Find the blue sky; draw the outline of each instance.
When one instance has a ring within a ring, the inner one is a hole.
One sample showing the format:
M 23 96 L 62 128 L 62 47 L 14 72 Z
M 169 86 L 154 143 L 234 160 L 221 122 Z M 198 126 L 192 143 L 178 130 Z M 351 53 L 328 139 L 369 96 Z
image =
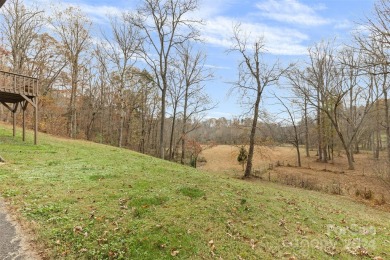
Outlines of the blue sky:
M 349 43 L 351 32 L 360 28 L 358 22 L 362 22 L 372 11 L 374 0 L 242 0 L 200 0 L 199 11 L 194 15 L 206 21 L 206 25 L 202 30 L 202 35 L 205 42 L 204 49 L 207 53 L 208 57 L 207 65 L 214 70 L 215 79 L 207 84 L 207 90 L 212 99 L 220 104 L 214 110 L 209 112 L 208 117 L 226 117 L 230 118 L 241 114 L 242 110 L 235 95 L 227 96 L 228 91 L 232 86 L 228 83 L 236 80 L 237 64 L 237 55 L 227 55 L 226 51 L 231 45 L 230 39 L 232 25 L 236 22 L 240 22 L 245 30 L 250 32 L 253 37 L 264 37 L 271 59 L 278 59 L 284 63 L 292 62 L 305 59 L 305 55 L 308 47 L 319 41 L 336 38 L 338 42 Z M 117 14 L 124 10 L 133 10 L 140 1 L 134 0 L 118 0 L 114 1 L 104 0 L 67 0 L 60 2 L 78 5 L 91 17 L 95 24 L 96 32 L 99 27 L 104 28 L 107 21 L 105 13 Z M 38 0 L 38 2 L 47 3 L 48 0 Z M 267 101 L 263 104 L 267 107 Z

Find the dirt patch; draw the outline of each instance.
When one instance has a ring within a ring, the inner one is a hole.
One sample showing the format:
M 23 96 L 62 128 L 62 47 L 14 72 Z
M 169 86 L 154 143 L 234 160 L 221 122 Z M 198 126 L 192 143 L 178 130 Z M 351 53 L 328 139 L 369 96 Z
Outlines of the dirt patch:
M 318 162 L 315 152 L 311 150 L 311 157 L 305 157 L 303 149 L 301 152 L 302 167 L 297 167 L 297 162 L 295 148 L 286 146 L 284 147 L 257 147 L 254 157 L 253 166 L 253 173 L 263 180 L 276 182 L 288 185 L 334 194 L 348 196 L 355 200 L 363 203 L 390 211 L 390 181 L 387 166 L 384 159 L 378 160 L 373 159 L 371 154 L 367 153 L 355 154 L 355 170 L 348 170 L 348 164 L 345 156 L 341 153 L 337 153 L 334 160 L 327 163 Z M 219 145 L 201 153 L 206 158 L 207 163 L 199 168 L 211 172 L 223 172 L 237 177 L 243 175 L 242 166 L 238 163 L 237 158 L 239 151 L 239 147 L 226 145 Z

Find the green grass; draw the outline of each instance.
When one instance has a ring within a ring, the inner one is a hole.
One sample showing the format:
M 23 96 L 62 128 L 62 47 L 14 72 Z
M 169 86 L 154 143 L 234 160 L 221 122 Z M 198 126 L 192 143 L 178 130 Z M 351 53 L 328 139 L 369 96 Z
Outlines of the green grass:
M 390 257 L 390 214 L 358 204 L 340 196 L 334 196 L 267 183 L 245 181 L 218 174 L 210 174 L 122 149 L 87 142 L 67 140 L 40 134 L 40 144 L 34 147 L 30 138 L 25 143 L 11 137 L 11 128 L 0 124 L 0 154 L 8 162 L 0 167 L 0 193 L 15 209 L 20 218 L 30 223 L 37 241 L 50 259 L 203 259 L 219 258 L 228 259 L 281 259 L 294 256 L 298 259 L 317 259 L 330 258 L 334 255 L 343 260 L 358 256 L 370 258 L 380 256 L 385 259 Z

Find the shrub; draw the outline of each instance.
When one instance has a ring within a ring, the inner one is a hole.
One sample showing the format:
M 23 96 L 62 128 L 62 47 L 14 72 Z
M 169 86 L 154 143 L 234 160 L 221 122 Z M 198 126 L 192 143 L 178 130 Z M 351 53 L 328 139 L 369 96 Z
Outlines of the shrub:
M 207 163 L 207 159 L 205 157 L 201 156 L 199 157 L 198 158 L 198 162 L 203 163 Z
M 244 171 L 244 166 L 247 160 L 248 154 L 244 146 L 241 146 L 238 157 L 237 156 L 237 160 L 242 166 Z
M 386 201 L 383 194 L 381 193 L 379 197 L 380 198 L 375 198 L 374 202 L 376 206 L 377 205 L 383 205 L 387 202 Z
M 365 189 L 365 190 L 363 194 L 363 198 L 367 200 L 368 200 L 372 199 L 373 195 L 373 193 L 370 189 L 368 190 Z
M 356 196 L 360 196 L 362 198 L 367 200 L 371 200 L 373 197 L 373 191 L 370 189 L 367 190 L 365 187 L 364 191 L 362 190 L 356 189 L 355 194 Z

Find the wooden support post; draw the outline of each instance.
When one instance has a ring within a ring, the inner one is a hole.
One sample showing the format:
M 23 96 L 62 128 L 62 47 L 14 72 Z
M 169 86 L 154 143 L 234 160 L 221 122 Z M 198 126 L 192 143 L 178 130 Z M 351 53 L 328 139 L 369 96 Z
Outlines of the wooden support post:
M 16 135 L 16 116 L 17 104 L 16 102 L 13 106 L 13 110 L 10 112 L 12 112 L 13 120 L 13 137 L 17 136 Z
M 17 136 L 16 135 L 16 114 L 18 106 L 19 103 L 14 103 L 12 108 L 6 103 L 2 101 L 0 103 L 4 105 L 10 112 L 11 110 L 13 121 L 13 137 Z
M 34 106 L 35 112 L 35 120 L 34 137 L 34 144 L 37 145 L 38 139 L 37 141 L 38 127 L 38 97 L 35 97 L 35 108 Z
M 22 140 L 24 143 L 25 139 L 25 109 L 23 108 L 23 104 L 22 107 Z
M 16 116 L 15 112 L 12 112 L 13 124 L 13 137 L 17 136 L 16 135 Z
M 22 125 L 22 130 L 23 134 L 22 136 L 22 140 L 25 141 L 25 126 L 26 128 L 25 121 L 25 112 L 27 108 L 28 104 L 28 102 L 27 101 L 23 101 L 21 105 L 22 109 L 23 118 Z

